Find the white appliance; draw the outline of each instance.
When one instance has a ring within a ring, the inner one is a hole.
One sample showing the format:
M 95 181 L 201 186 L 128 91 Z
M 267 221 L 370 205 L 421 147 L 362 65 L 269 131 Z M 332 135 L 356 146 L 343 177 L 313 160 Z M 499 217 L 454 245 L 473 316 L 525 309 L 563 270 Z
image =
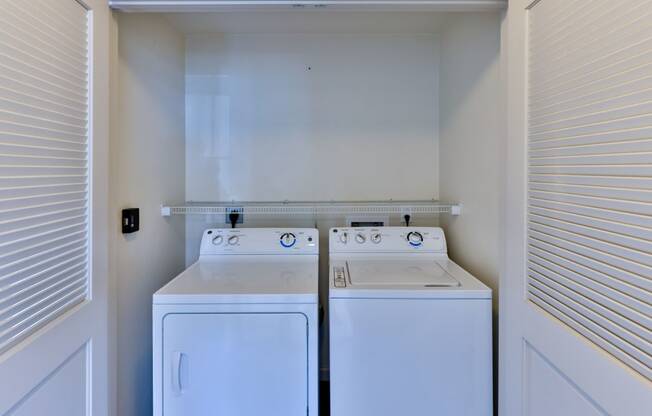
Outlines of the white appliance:
M 227 415 L 250 416 L 295 416 L 318 415 L 318 231 L 313 229 L 210 229 L 203 232 L 199 260 L 153 295 L 153 392 L 155 416 L 190 416 Z
M 398 415 L 421 416 L 480 416 L 492 414 L 492 339 L 491 290 L 448 258 L 444 233 L 440 228 L 381 227 L 377 228 L 335 228 L 330 230 L 330 274 L 329 278 L 331 414 L 335 416 L 394 416 Z

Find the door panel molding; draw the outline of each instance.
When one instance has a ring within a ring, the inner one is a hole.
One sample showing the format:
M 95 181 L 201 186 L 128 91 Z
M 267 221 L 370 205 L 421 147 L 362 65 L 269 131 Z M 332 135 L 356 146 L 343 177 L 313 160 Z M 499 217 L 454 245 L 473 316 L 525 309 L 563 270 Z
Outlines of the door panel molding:
M 634 400 L 623 401 L 622 396 L 614 393 L 614 389 L 625 392 L 634 398 L 649 395 L 650 385 L 641 375 L 615 359 L 609 354 L 559 321 L 553 316 L 536 305 L 528 302 L 524 309 L 525 315 L 524 319 L 528 324 L 524 331 L 522 339 L 524 343 L 528 343 L 557 368 L 559 372 L 569 379 L 591 398 L 595 398 L 598 405 L 610 415 L 632 415 L 645 414 L 640 401 Z M 606 380 L 599 374 L 607 374 L 618 381 L 617 386 L 610 380 Z M 525 361 L 525 345 L 522 345 L 522 355 Z
M 75 407 L 75 403 L 67 403 L 63 405 L 67 411 L 66 416 L 75 416 L 69 412 L 69 408 L 73 406 L 80 410 L 79 414 L 88 414 L 88 406 L 90 402 L 91 385 L 88 371 L 91 357 L 91 344 L 88 342 L 71 354 L 52 371 L 42 378 L 40 382 L 27 393 L 5 413 L 3 415 L 9 416 L 27 414 L 25 415 L 34 414 L 35 409 L 29 410 L 30 414 L 23 410 L 27 407 L 36 407 L 29 401 L 38 400 L 37 395 L 52 384 L 64 382 L 66 385 L 62 387 L 68 394 L 72 393 L 71 388 L 79 387 L 83 402 Z M 75 364 L 81 365 L 82 369 L 76 375 L 82 378 L 79 380 L 74 380 L 70 378 L 70 374 L 66 375 L 61 374 L 70 369 L 68 367 Z M 58 405 L 47 402 L 43 404 L 38 403 L 36 406 L 41 413 L 47 407 L 50 412 L 54 411 L 51 406 Z M 79 359 L 84 360 L 80 363 L 74 363 L 73 361 Z M 67 401 L 73 400 L 70 396 L 66 396 Z M 58 377 L 64 377 L 64 380 L 57 380 Z M 76 381 L 80 384 L 75 385 L 70 385 Z M 59 412 L 63 411 L 63 409 L 56 411 Z M 60 387 L 55 385 L 54 388 Z
M 592 414 L 608 416 L 607 412 L 598 405 L 578 386 L 562 372 L 548 359 L 529 343 L 524 341 L 525 358 L 523 384 L 529 387 L 539 378 L 548 378 L 557 377 L 555 381 L 547 384 L 562 384 L 570 387 L 565 391 L 560 392 L 572 396 L 564 398 L 560 397 L 558 401 L 541 400 L 536 400 L 533 396 L 542 392 L 540 388 L 528 388 L 526 392 L 524 416 L 542 416 L 546 415 L 565 416 L 574 416 L 578 415 L 589 416 L 589 412 Z M 549 373 L 544 376 L 544 372 Z

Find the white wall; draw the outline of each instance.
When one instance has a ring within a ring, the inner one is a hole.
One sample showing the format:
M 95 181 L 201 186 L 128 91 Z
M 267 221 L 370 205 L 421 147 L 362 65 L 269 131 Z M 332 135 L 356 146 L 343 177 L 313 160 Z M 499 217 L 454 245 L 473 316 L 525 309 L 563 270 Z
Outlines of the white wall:
M 187 132 L 186 196 L 188 200 L 325 200 L 430 199 L 438 196 L 438 148 L 438 65 L 437 40 L 433 35 L 241 34 L 191 35 L 187 40 Z
M 117 404 L 117 413 L 121 416 L 137 416 L 151 414 L 152 383 L 151 378 L 151 295 L 160 287 L 184 268 L 185 224 L 182 218 L 161 218 L 159 205 L 164 201 L 183 201 L 185 192 L 184 91 L 185 61 L 184 40 L 162 16 L 149 14 L 118 14 L 118 48 L 114 63 L 111 146 L 111 177 L 110 190 L 114 219 L 112 261 L 117 300 Z M 140 207 L 140 231 L 134 234 L 122 235 L 119 228 L 120 209 L 129 207 Z
M 462 215 L 458 217 L 442 216 L 441 223 L 445 230 L 451 258 L 493 289 L 495 312 L 497 307 L 500 243 L 500 193 L 502 189 L 504 157 L 504 114 L 500 70 L 500 14 L 495 13 L 453 15 L 448 25 L 441 31 L 440 160 L 440 196 L 442 200 L 463 203 Z

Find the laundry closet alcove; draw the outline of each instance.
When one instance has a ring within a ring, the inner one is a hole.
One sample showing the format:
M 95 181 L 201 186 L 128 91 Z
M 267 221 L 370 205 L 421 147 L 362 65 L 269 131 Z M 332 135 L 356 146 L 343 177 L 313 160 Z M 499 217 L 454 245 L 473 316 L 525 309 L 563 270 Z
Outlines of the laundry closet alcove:
M 114 26 L 113 126 L 111 158 L 115 171 L 110 187 L 115 210 L 131 206 L 141 207 L 141 229 L 136 237 L 117 238 L 115 246 L 118 305 L 118 392 L 121 414 L 146 414 L 152 405 L 141 387 L 150 383 L 150 295 L 197 258 L 202 232 L 207 228 L 230 227 L 226 213 L 241 208 L 244 220 L 238 227 L 314 227 L 320 230 L 322 249 L 328 252 L 328 229 L 354 219 L 380 219 L 392 225 L 403 225 L 408 213 L 412 225 L 444 227 L 451 258 L 495 290 L 498 283 L 501 179 L 505 114 L 500 75 L 502 2 L 474 2 L 476 6 L 410 8 L 322 7 L 231 8 L 207 7 L 198 12 L 167 6 L 149 7 L 146 2 L 115 1 Z M 328 334 L 322 327 L 321 379 L 328 380 Z M 327 259 L 320 259 L 320 274 L 327 276 Z M 329 289 L 325 278 L 320 283 L 321 297 Z

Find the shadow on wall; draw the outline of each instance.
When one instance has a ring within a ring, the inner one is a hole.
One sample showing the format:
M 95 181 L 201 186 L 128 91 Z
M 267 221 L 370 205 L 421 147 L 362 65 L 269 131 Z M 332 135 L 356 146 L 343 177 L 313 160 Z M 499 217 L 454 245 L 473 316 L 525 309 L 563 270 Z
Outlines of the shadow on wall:
M 185 268 L 185 222 L 183 218 L 161 218 L 159 205 L 163 201 L 183 201 L 185 196 L 185 144 L 184 135 L 185 113 L 184 105 L 185 89 L 185 38 L 173 28 L 163 16 L 149 13 L 114 13 L 117 29 L 115 34 L 112 61 L 113 73 L 112 77 L 110 159 L 110 181 L 109 188 L 112 214 L 115 222 L 112 244 L 112 276 L 115 283 L 117 347 L 117 411 L 120 416 L 138 416 L 152 413 L 151 317 L 152 294 Z M 121 236 L 120 213 L 124 207 L 140 207 L 140 230 L 132 234 Z
M 494 398 L 495 414 L 497 414 L 498 336 L 498 303 L 502 232 L 501 197 L 504 175 L 504 141 L 506 124 L 501 81 L 501 15 L 497 13 L 461 14 L 452 18 L 443 32 L 441 40 L 440 117 L 440 195 L 442 200 L 456 201 L 464 204 L 461 217 L 443 217 L 441 224 L 446 232 L 450 258 L 491 287 L 493 294 Z

